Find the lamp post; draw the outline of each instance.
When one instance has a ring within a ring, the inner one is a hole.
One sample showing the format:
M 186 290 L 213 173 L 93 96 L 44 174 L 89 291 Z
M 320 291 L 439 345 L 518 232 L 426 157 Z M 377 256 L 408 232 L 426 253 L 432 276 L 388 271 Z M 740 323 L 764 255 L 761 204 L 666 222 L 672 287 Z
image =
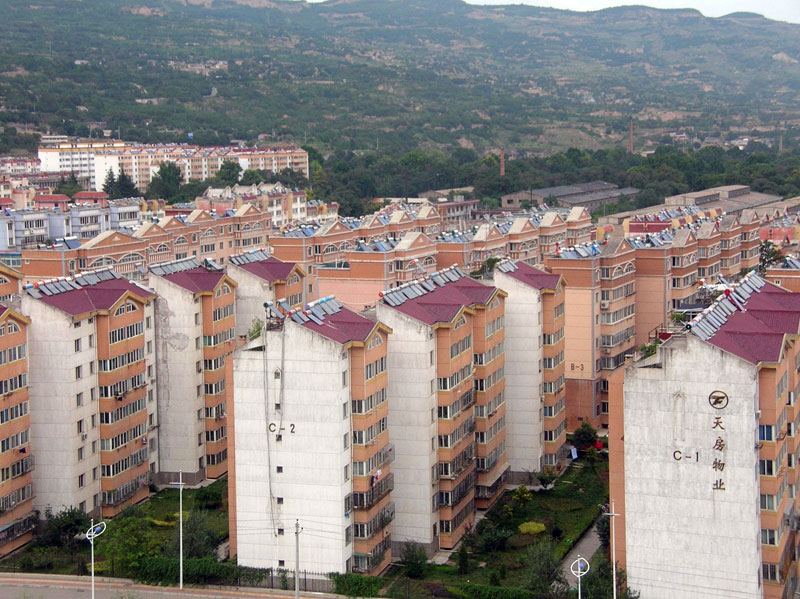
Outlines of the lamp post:
M 183 590 L 183 528 L 182 505 L 182 493 L 184 485 L 182 478 L 182 469 L 179 473 L 179 481 L 169 483 L 179 487 L 179 588 Z
M 612 498 L 610 512 L 605 513 L 604 515 L 610 518 L 611 529 L 610 532 L 610 539 L 612 555 L 612 575 L 613 595 L 613 599 L 617 599 L 616 561 L 615 550 L 615 518 L 618 514 L 615 513 L 614 506 L 614 501 Z
M 94 599 L 95 595 L 94 566 L 94 539 L 104 533 L 106 529 L 106 524 L 103 520 L 95 526 L 94 521 L 92 518 L 90 529 L 87 531 L 85 537 L 89 540 L 91 549 L 91 599 Z
M 579 555 L 576 560 L 571 563 L 570 568 L 571 572 L 577 578 L 578 598 L 581 599 L 581 578 L 587 574 L 590 568 L 589 562 L 584 558 Z

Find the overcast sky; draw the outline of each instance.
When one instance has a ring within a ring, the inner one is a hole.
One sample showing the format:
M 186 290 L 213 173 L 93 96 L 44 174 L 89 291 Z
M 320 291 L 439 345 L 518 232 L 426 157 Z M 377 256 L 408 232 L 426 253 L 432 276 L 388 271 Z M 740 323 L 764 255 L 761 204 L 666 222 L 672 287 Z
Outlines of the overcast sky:
M 706 16 L 716 17 L 735 12 L 743 11 L 761 14 L 771 19 L 800 23 L 800 0 L 644 0 L 640 1 L 586 0 L 465 0 L 471 4 L 517 4 L 522 3 L 534 5 L 573 10 L 596 10 L 609 7 L 632 4 L 640 4 L 660 8 L 694 8 L 699 10 Z

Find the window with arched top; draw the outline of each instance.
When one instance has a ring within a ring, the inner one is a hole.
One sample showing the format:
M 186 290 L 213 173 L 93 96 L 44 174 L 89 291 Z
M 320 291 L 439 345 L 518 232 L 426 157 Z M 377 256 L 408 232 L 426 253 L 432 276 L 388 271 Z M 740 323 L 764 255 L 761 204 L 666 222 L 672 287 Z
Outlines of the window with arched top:
M 383 344 L 383 340 L 381 335 L 377 333 L 370 341 L 368 345 L 368 349 L 373 349 L 382 345 Z
M 188 244 L 186 237 L 182 236 L 180 236 L 175 239 L 175 245 L 178 246 L 183 246 Z
M 8 284 L 10 281 L 6 277 L 2 276 L 0 276 L 0 284 Z
M 221 297 L 223 296 L 231 293 L 231 289 L 228 284 L 223 284 L 217 291 L 215 295 L 215 297 Z
M 14 322 L 13 321 L 9 321 L 6 328 L 7 333 L 10 334 L 16 333 L 20 331 L 20 329 L 18 325 Z
M 457 329 L 466 324 L 466 320 L 465 316 L 462 315 L 459 319 L 454 325 L 454 329 Z
M 329 245 L 325 247 L 324 252 L 325 255 L 330 254 L 337 252 L 337 247 L 333 245 Z

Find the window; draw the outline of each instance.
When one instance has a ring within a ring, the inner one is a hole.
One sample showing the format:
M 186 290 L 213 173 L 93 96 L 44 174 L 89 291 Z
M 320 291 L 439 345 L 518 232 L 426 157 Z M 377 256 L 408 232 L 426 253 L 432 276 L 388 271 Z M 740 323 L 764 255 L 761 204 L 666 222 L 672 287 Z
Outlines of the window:
M 759 425 L 758 430 L 759 441 L 774 441 L 774 431 L 775 427 L 771 425 Z
M 349 447 L 349 435 L 345 433 L 343 437 L 343 449 L 348 449 Z
M 85 485 L 85 474 L 81 474 L 78 478 L 78 487 L 82 489 Z M 85 510 L 85 504 L 83 508 L 84 512 Z
M 344 479 L 344 481 L 348 481 L 349 479 L 349 465 L 345 465 L 343 469 Z
M 78 461 L 82 461 L 84 458 L 84 447 L 79 447 L 77 451 L 77 455 Z
M 276 466 L 276 472 L 279 473 L 283 473 L 283 466 Z
M 74 340 L 74 350 L 76 353 L 81 351 L 81 338 L 78 338 Z
M 777 565 L 775 564 L 762 563 L 762 576 L 763 580 L 768 581 L 778 581 L 778 572 Z
M 82 366 L 79 366 L 75 367 L 75 376 L 76 380 L 80 380 L 78 379 L 82 378 Z
M 81 407 L 83 404 L 83 393 L 78 393 L 76 396 L 76 405 L 77 407 Z

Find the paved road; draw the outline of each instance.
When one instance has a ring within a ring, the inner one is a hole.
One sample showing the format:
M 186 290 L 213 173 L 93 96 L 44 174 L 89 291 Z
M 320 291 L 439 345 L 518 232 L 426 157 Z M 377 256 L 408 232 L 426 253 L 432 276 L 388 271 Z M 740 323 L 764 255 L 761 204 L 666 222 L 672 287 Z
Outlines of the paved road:
M 567 555 L 562 562 L 562 570 L 571 588 L 577 588 L 577 580 L 570 570 L 571 563 L 580 556 L 591 562 L 591 558 L 601 545 L 595 523 L 581 538 L 578 542 Z
M 96 577 L 95 582 L 96 599 L 174 599 L 178 598 L 199 599 L 289 599 L 294 596 L 293 592 L 262 589 L 223 587 L 195 588 L 181 590 L 169 587 L 157 587 L 135 584 L 128 580 Z M 91 585 L 89 577 L 58 576 L 30 574 L 0 574 L 0 599 L 91 599 Z M 321 599 L 339 596 L 319 593 L 300 593 L 302 599 Z

